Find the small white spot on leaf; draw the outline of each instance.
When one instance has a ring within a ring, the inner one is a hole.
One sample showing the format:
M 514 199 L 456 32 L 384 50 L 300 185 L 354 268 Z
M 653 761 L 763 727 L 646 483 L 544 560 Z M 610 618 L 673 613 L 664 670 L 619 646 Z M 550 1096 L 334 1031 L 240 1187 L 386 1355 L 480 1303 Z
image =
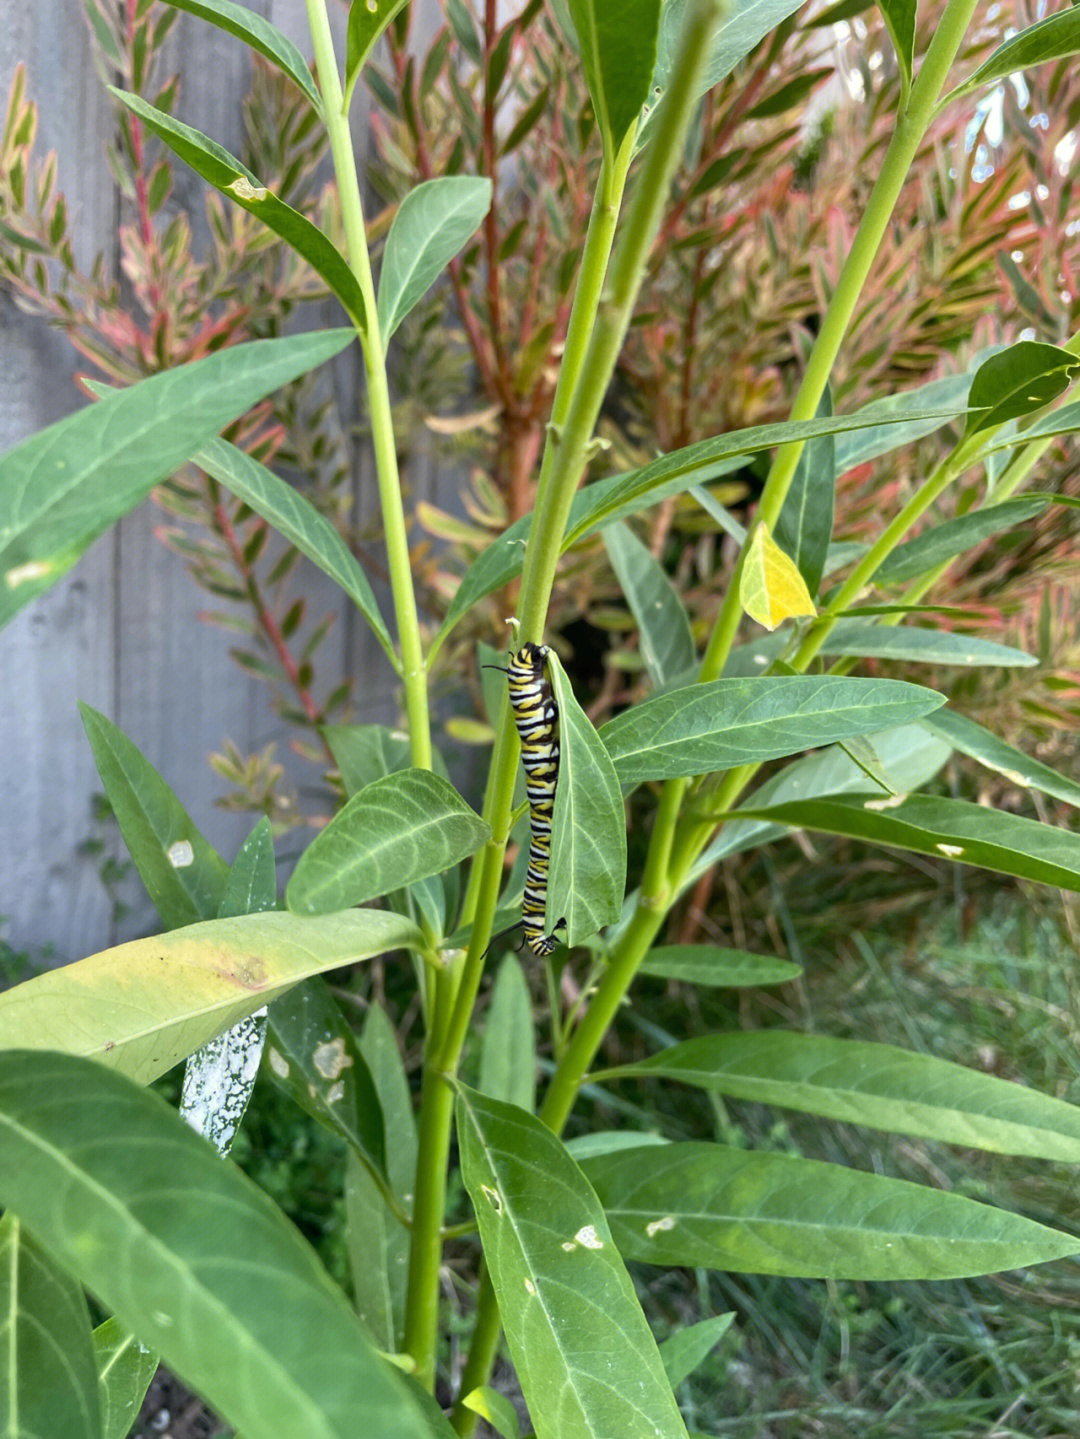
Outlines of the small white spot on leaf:
M 353 1064 L 353 1058 L 346 1053 L 344 1036 L 338 1036 L 332 1040 L 319 1044 L 313 1052 L 313 1063 L 320 1076 L 330 1080 L 337 1079 L 342 1072 Z
M 240 176 L 227 187 L 238 199 L 253 202 L 265 201 L 269 192 L 263 187 L 253 186 L 245 177 Z
M 343 1080 L 338 1080 L 331 1086 L 326 1095 L 326 1099 L 329 1104 L 334 1104 L 339 1102 L 345 1097 L 345 1086 Z
M 668 1215 L 646 1224 L 646 1233 L 649 1238 L 655 1237 L 657 1233 L 669 1231 L 675 1229 L 676 1221 L 673 1216 Z
M 497 1215 L 501 1215 L 503 1211 L 503 1200 L 498 1190 L 490 1186 L 482 1185 L 481 1192 L 494 1209 Z
M 604 1248 L 603 1241 L 598 1237 L 595 1227 L 591 1225 L 586 1225 L 579 1230 L 575 1236 L 576 1241 L 584 1247 L 589 1249 L 598 1250 Z
M 895 808 L 903 804 L 907 798 L 907 794 L 901 793 L 880 798 L 865 801 L 864 808 L 869 811 L 882 811 Z
M 288 1063 L 280 1053 L 276 1049 L 271 1048 L 268 1055 L 269 1063 L 273 1071 L 278 1077 L 283 1079 L 288 1077 L 290 1067 Z
M 963 856 L 964 852 L 964 847 L 943 843 L 939 843 L 935 846 L 945 857 L 956 858 Z
M 536 1288 L 532 1280 L 526 1277 L 524 1281 L 524 1285 L 527 1293 L 534 1296 L 536 1292 Z
M 171 865 L 176 869 L 190 867 L 194 861 L 193 847 L 189 841 L 184 840 L 173 843 L 167 851 L 167 857 Z
M 53 569 L 53 562 L 46 560 L 35 560 L 12 568 L 7 571 L 5 577 L 5 582 L 8 588 L 13 590 L 23 584 L 49 575 Z
M 151 1314 L 152 1321 L 161 1327 L 171 1327 L 173 1323 L 173 1317 L 163 1311 L 153 1310 Z

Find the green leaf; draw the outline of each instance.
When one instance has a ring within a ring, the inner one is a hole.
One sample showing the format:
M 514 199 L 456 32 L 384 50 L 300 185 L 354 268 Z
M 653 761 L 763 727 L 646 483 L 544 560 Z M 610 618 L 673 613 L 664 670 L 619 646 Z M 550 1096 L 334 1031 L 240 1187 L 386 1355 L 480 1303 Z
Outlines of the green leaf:
M 960 752 L 1004 776 L 1010 783 L 1040 791 L 1073 806 L 1080 806 L 1080 785 L 1027 755 L 969 718 L 949 709 L 943 709 L 922 722 L 931 732 L 939 735 Z
M 659 686 L 690 670 L 696 665 L 697 657 L 688 616 L 679 596 L 666 572 L 650 551 L 624 523 L 617 522 L 604 528 L 602 535 L 610 563 L 638 625 L 642 658 L 653 683 Z
M 59 1438 L 68 1439 L 102 1439 L 102 1413 L 89 1313 L 82 1289 L 34 1240 L 10 1210 L 0 1221 L 0 1431 L 9 1439 Z M 34 1206 L 19 1206 L 27 1212 L 35 1214 Z
M 739 587 L 740 602 L 750 617 L 771 631 L 786 619 L 816 615 L 816 610 L 802 575 L 794 562 L 772 539 L 765 524 L 761 523 L 755 527 L 740 574 Z
M 335 527 L 304 496 L 247 453 L 223 439 L 214 438 L 193 456 L 195 462 L 256 512 L 340 587 L 364 616 L 392 663 L 396 663 L 395 648 L 367 577 Z
M 793 559 L 803 577 L 810 595 L 817 594 L 824 569 L 832 534 L 836 475 L 836 439 L 831 433 L 809 441 L 802 450 L 794 476 L 774 528 L 774 538 L 781 551 Z M 833 415 L 831 391 L 827 386 L 816 412 L 821 418 Z
M 902 682 L 827 676 L 761 676 L 750 679 L 721 679 L 655 695 L 608 721 L 599 731 L 623 786 L 650 780 L 691 776 L 776 758 L 858 734 L 866 734 L 927 714 L 945 702 L 935 691 Z
M 1006 78 L 1015 73 L 1050 60 L 1080 54 L 1080 11 L 1066 6 L 1009 38 L 959 86 L 945 97 L 944 103 Z
M 941 413 L 951 410 L 954 415 L 960 415 L 967 406 L 970 387 L 978 365 L 964 374 L 950 375 L 927 383 L 915 389 L 886 395 L 870 403 L 857 412 L 866 422 L 859 429 L 837 435 L 835 442 L 836 473 L 841 476 L 858 465 L 891 452 L 931 433 L 942 426 Z M 891 416 L 901 412 L 908 417 L 900 423 L 892 423 Z M 883 422 L 878 425 L 873 423 L 873 416 L 879 416 Z
M 304 852 L 287 886 L 286 901 L 292 912 L 308 914 L 325 913 L 358 904 L 447 869 L 474 852 L 490 838 L 490 830 L 447 781 L 427 770 L 407 769 L 372 782 L 352 798 Z
M 393 1352 L 401 1349 L 403 1338 L 410 1234 L 393 1214 L 370 1175 L 349 1150 L 346 1180 L 346 1239 L 357 1312 L 381 1348 Z M 387 1170 L 391 1186 L 407 1213 L 415 1181 L 417 1136 L 410 1092 L 393 1028 L 381 1007 L 373 1003 L 368 1010 L 359 1044 L 373 1078 L 383 1116 L 387 1150 Z
M 642 974 L 713 987 L 752 987 L 790 982 L 802 974 L 802 966 L 780 958 L 704 945 L 674 945 L 649 950 L 638 972 Z
M 992 808 L 958 800 L 902 795 L 876 799 L 837 796 L 766 805 L 751 803 L 735 812 L 740 816 L 765 818 L 790 825 L 867 840 L 871 843 L 946 858 L 1070 890 L 1080 890 L 1080 835 Z
M 702 95 L 729 75 L 762 39 L 799 8 L 804 0 L 743 0 L 727 9 L 714 34 L 709 57 L 699 88 Z M 656 65 L 652 80 L 653 101 L 639 128 L 637 146 L 643 146 L 651 136 L 656 109 L 670 79 L 678 41 L 691 0 L 665 0 L 660 21 Z
M 503 959 L 493 987 L 482 1038 L 478 1084 L 479 1090 L 490 1097 L 505 1101 L 531 1113 L 535 1106 L 535 1082 L 536 1060 L 532 1007 L 527 981 L 521 965 L 513 954 Z
M 875 584 L 906 583 L 998 533 L 1031 518 L 1046 508 L 1047 501 L 1043 497 L 1019 496 L 946 520 L 937 520 L 923 533 L 899 545 L 879 567 L 874 577 Z
M 343 112 L 348 113 L 354 89 L 363 68 L 375 45 L 395 16 L 404 8 L 408 0 L 354 0 L 349 9 L 346 48 L 345 85 Z
M 724 1336 L 735 1318 L 734 1313 L 725 1313 L 699 1322 L 676 1331 L 660 1347 L 660 1353 L 668 1380 L 673 1389 L 677 1388 L 704 1360 Z
M 582 64 L 606 153 L 612 160 L 647 100 L 657 56 L 657 44 L 662 8 L 661 0 L 624 0 L 617 6 L 601 0 L 567 0 L 579 44 Z
M 459 1086 L 456 1110 L 463 1179 L 471 1199 L 509 1348 L 538 1439 L 598 1439 L 602 1436 L 650 1435 L 658 1439 L 685 1439 L 685 1431 L 653 1339 L 599 1203 L 578 1168 L 555 1135 L 537 1119 L 516 1108 Z
M 59 579 L 97 536 L 147 497 L 151 489 L 184 463 L 200 444 L 267 394 L 340 352 L 354 337 L 351 331 L 335 330 L 239 345 L 132 385 L 44 429 L 0 458 L 0 625 Z
M 408 193 L 399 206 L 385 243 L 378 290 L 378 316 L 384 344 L 481 224 L 491 205 L 492 183 L 487 177 L 454 175 L 423 182 Z
M 1037 658 L 1020 650 L 976 637 L 949 631 L 906 625 L 891 626 L 856 620 L 843 620 L 835 626 L 821 647 L 821 653 L 830 656 L 863 656 L 919 663 L 965 666 L 1026 667 L 1037 665 Z
M 216 917 L 224 918 L 270 911 L 277 907 L 276 866 L 271 823 L 265 816 L 255 826 L 239 850 L 228 875 Z
M 411 749 L 408 733 L 381 725 L 327 725 L 322 730 L 341 774 L 347 795 L 351 798 L 373 781 L 411 766 Z
M 266 1195 L 190 1130 L 162 1099 L 87 1059 L 15 1050 L 0 1054 L 0 1203 L 32 1215 L 41 1241 L 129 1327 L 160 1352 L 167 1365 L 249 1439 L 278 1439 L 295 1433 L 309 1439 L 355 1439 L 356 1433 L 393 1434 L 396 1439 L 429 1439 L 433 1431 L 400 1377 L 377 1355 L 312 1250 Z
M 991 356 L 978 369 L 972 381 L 968 399 L 970 409 L 982 412 L 969 415 L 965 435 L 967 439 L 988 428 L 996 428 L 1009 420 L 1025 416 L 1051 402 L 1068 388 L 1080 366 L 1080 358 L 1068 351 L 1055 346 L 1033 341 L 1021 341 Z
M 671 1047 L 640 1062 L 614 1067 L 592 1077 L 604 1081 L 619 1077 L 663 1077 L 732 1097 L 788 1108 L 846 1122 L 996 1152 L 1074 1163 L 1080 1160 L 1080 1108 L 1014 1083 L 941 1059 L 882 1044 L 770 1030 L 698 1037 Z
M 461 1403 L 468 1409 L 485 1419 L 502 1439 L 521 1439 L 521 1432 L 517 1413 L 511 1400 L 489 1386 L 482 1386 L 463 1397 Z
M 354 1035 L 320 975 L 311 977 L 290 990 L 270 1007 L 266 1063 L 276 1083 L 302 1108 L 341 1137 L 377 1172 L 386 1174 L 384 1120 L 372 1076 Z
M 547 905 L 547 933 L 551 934 L 558 919 L 566 919 L 565 943 L 572 947 L 619 917 L 625 890 L 627 854 L 625 815 L 618 778 L 603 742 L 577 701 L 554 651 L 547 657 L 559 712 L 560 764 L 555 799 Z
M 940 1279 L 999 1272 L 1080 1252 L 1080 1242 L 1048 1227 L 954 1194 L 821 1162 L 783 1155 L 749 1152 L 707 1143 L 680 1143 L 650 1149 L 647 1163 L 633 1150 L 586 1160 L 581 1166 L 604 1206 L 616 1244 L 625 1258 L 661 1265 L 697 1265 L 739 1272 L 866 1280 Z
M 229 867 L 197 829 L 170 786 L 115 724 L 86 704 L 80 703 L 79 708 L 99 773 L 126 845 L 149 895 L 166 928 L 173 929 L 216 915 L 223 896 Z
M 366 328 L 365 305 L 359 285 L 343 256 L 317 225 L 264 188 L 242 162 L 204 134 L 148 104 L 136 95 L 109 86 L 113 94 L 138 116 L 175 154 L 224 195 L 257 217 L 314 268 L 360 330 Z
M 127 1439 L 137 1419 L 143 1400 L 158 1367 L 158 1355 L 142 1345 L 126 1327 L 114 1317 L 107 1320 L 93 1331 L 93 1343 L 99 1378 L 103 1418 L 103 1439 Z
M 173 7 L 200 17 L 240 39 L 275 65 L 298 85 L 318 112 L 321 112 L 321 101 L 310 70 L 301 53 L 277 28 L 254 10 L 228 0 L 167 0 Z
M 904 96 L 911 89 L 917 7 L 916 0 L 876 0 L 893 43 L 902 78 Z
M 368 909 L 312 919 L 277 912 L 211 921 L 125 944 L 39 975 L 0 994 L 0 1048 L 54 1049 L 94 1058 L 142 1083 L 149 1083 L 219 1033 L 279 995 L 303 978 L 392 950 L 419 945 L 422 937 L 413 925 L 396 915 Z
M 759 806 L 821 795 L 861 793 L 880 798 L 880 789 L 838 744 L 791 763 L 760 785 L 749 801 Z M 927 730 L 922 722 L 880 732 L 874 739 L 875 750 L 894 789 L 900 775 L 906 788 L 917 791 L 938 773 L 951 754 L 951 745 Z M 708 846 L 691 867 L 684 885 L 684 890 L 721 859 L 786 836 L 785 826 L 764 821 L 735 819 L 726 821 L 717 839 Z
M 606 524 L 649 508 L 672 496 L 742 468 L 741 458 L 789 442 L 803 442 L 824 435 L 836 435 L 869 427 L 878 435 L 894 427 L 909 440 L 930 432 L 961 412 L 962 402 L 944 404 L 937 418 L 926 408 L 885 413 L 877 406 L 868 406 L 853 415 L 756 426 L 707 439 L 661 457 L 640 468 L 588 484 L 574 496 L 562 545 L 563 552 Z M 436 649 L 460 618 L 480 599 L 497 590 L 522 571 L 524 548 L 532 521 L 531 514 L 519 519 L 473 561 L 453 599 L 435 641 Z

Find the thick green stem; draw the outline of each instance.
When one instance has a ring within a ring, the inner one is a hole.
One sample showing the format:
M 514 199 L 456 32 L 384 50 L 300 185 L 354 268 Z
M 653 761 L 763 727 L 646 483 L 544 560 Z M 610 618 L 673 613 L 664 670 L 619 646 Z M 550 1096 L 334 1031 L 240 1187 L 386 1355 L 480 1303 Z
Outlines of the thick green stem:
M 359 180 L 347 117 L 342 112 L 342 94 L 325 0 L 307 0 L 307 14 L 324 106 L 324 116 L 337 182 L 350 266 L 359 284 L 365 307 L 364 325 L 358 332 L 364 356 L 376 473 L 401 655 L 401 665 L 413 766 L 430 770 L 432 757 L 426 674 L 407 539 L 385 361 L 362 208 Z

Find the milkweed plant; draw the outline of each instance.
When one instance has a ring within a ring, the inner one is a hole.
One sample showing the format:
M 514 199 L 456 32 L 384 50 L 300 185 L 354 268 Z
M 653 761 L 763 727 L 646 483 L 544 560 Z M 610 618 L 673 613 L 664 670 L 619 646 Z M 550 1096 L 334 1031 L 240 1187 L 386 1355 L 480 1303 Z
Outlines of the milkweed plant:
M 1074 1236 L 969 1197 L 840 1165 L 621 1128 L 562 1138 L 583 1088 L 651 1080 L 990 1152 L 1080 1161 L 1080 1110 L 1059 1099 L 904 1047 L 772 1030 L 695 1035 L 617 1069 L 597 1066 L 601 1047 L 641 972 L 715 987 L 778 984 L 798 971 L 781 957 L 663 942 L 671 906 L 723 858 L 805 828 L 1078 891 L 1080 835 L 1012 813 L 920 792 L 953 751 L 1072 806 L 1080 788 L 914 684 L 855 672 L 865 660 L 1026 665 L 1022 652 L 938 627 L 926 594 L 970 546 L 1069 498 L 1029 484 L 1053 438 L 1080 429 L 1080 407 L 1063 399 L 1080 365 L 1080 336 L 1060 346 L 1032 338 L 992 351 L 969 374 L 835 415 L 829 379 L 921 142 L 943 107 L 969 107 L 1015 71 L 1080 53 L 1080 9 L 1056 10 L 971 62 L 975 0 L 950 0 L 918 46 L 914 0 L 880 0 L 902 82 L 891 138 L 813 341 L 788 421 L 728 432 L 581 485 L 600 447 L 596 426 L 700 99 L 796 9 L 797 0 L 561 0 L 553 8 L 578 57 L 603 148 L 530 513 L 519 519 L 468 568 L 436 632 L 419 623 L 387 370 L 397 327 L 484 223 L 493 195 L 489 178 L 434 175 L 403 196 L 373 275 L 349 118 L 356 83 L 385 27 L 403 23 L 403 0 L 353 0 L 342 65 L 323 0 L 306 0 L 314 67 L 259 13 L 229 0 L 172 0 L 272 63 L 315 106 L 334 162 L 340 244 L 209 137 L 133 93 L 117 94 L 145 128 L 312 267 L 343 307 L 341 327 L 230 346 L 99 397 L 0 458 L 0 619 L 53 585 L 99 534 L 190 461 L 321 568 L 355 605 L 401 680 L 404 726 L 333 725 L 324 732 L 348 800 L 303 852 L 280 898 L 270 824 L 261 819 L 230 864 L 210 847 L 167 784 L 108 719 L 84 706 L 84 723 L 109 800 L 164 931 L 32 978 L 0 995 L 1 1409 L 10 1432 L 83 1439 L 126 1435 L 160 1358 L 248 1439 L 343 1439 L 523 1432 L 518 1392 L 540 1439 L 686 1439 L 676 1391 L 731 1321 L 715 1314 L 657 1344 L 627 1263 L 838 1279 L 942 1279 L 1011 1269 L 1080 1253 Z M 393 612 L 384 616 L 365 571 L 329 521 L 282 478 L 219 433 L 268 395 L 359 343 Z M 259 1067 L 344 1141 L 348 1295 L 272 1201 L 226 1157 Z M 560 557 L 598 531 L 636 624 L 651 692 L 595 729 L 544 625 Z M 478 809 L 463 796 L 432 743 L 428 680 L 434 658 L 459 620 L 496 592 L 514 609 L 505 639 L 482 653 L 494 743 Z M 689 492 L 740 550 L 700 654 L 678 591 L 627 519 Z M 837 476 L 940 430 L 943 456 L 864 545 L 832 541 Z M 411 1082 L 391 1019 L 373 1000 L 356 1030 L 323 976 L 383 955 L 413 976 L 424 1032 L 422 1074 Z M 761 454 L 772 460 L 748 529 L 720 504 L 709 484 Z M 469 1281 L 461 1362 L 448 1362 L 447 1246 Z M 543 1085 L 536 1102 L 537 1040 L 523 964 L 549 976 Z M 514 32 L 489 9 L 481 59 L 504 68 Z M 650 817 L 646 846 L 627 871 L 626 803 Z M 184 1061 L 180 1115 L 145 1086 Z M 478 1083 L 465 1083 L 460 1064 L 484 995 Z M 524 959 L 504 958 L 488 1002 L 485 974 L 526 917 Z M 559 985 L 569 951 L 584 955 L 585 983 Z M 920 524 L 950 487 L 958 497 L 947 522 Z M 111 1316 L 92 1329 L 85 1291 Z

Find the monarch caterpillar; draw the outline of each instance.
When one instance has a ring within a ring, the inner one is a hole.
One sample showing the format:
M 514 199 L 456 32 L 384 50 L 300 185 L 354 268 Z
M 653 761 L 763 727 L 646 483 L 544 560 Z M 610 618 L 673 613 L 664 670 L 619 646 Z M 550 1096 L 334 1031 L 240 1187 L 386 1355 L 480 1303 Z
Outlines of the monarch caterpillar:
M 558 707 L 546 669 L 549 646 L 526 643 L 510 658 L 507 670 L 510 702 L 521 743 L 522 759 L 526 773 L 530 818 L 531 844 L 523 898 L 521 923 L 525 942 L 533 953 L 541 957 L 551 954 L 559 943 L 555 931 L 566 927 L 564 919 L 559 921 L 550 935 L 544 933 L 554 802 L 559 766 Z

